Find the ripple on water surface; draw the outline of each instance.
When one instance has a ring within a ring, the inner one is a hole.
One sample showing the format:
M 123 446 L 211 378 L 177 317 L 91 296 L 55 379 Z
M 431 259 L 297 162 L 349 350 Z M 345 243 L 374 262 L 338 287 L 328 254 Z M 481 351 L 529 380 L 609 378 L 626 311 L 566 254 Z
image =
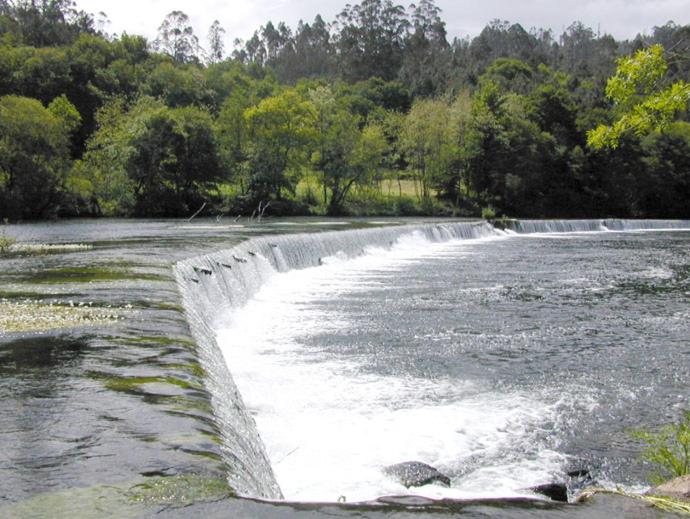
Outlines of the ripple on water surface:
M 687 323 L 687 279 L 674 275 L 688 264 L 683 248 L 690 238 L 686 232 L 657 235 L 616 233 L 571 236 L 519 237 L 433 244 L 416 235 L 400 241 L 392 251 L 372 250 L 360 259 L 329 258 L 321 267 L 275 275 L 245 307 L 230 314 L 218 332 L 225 356 L 264 439 L 282 490 L 289 500 L 336 500 L 341 494 L 351 501 L 407 491 L 382 473 L 384 466 L 408 460 L 426 461 L 452 477 L 451 489 L 431 485 L 414 491 L 423 495 L 463 497 L 524 495 L 524 487 L 557 479 L 572 466 L 587 466 L 601 482 L 638 487 L 646 480 L 629 429 L 668 422 L 668 413 L 678 412 L 688 397 Z

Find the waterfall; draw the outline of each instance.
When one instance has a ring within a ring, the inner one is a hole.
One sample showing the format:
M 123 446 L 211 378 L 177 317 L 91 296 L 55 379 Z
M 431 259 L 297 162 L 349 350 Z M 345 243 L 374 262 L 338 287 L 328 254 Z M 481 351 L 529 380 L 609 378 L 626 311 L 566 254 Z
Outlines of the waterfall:
M 327 258 L 335 256 L 354 258 L 364 254 L 373 247 L 390 249 L 400 237 L 420 232 L 430 242 L 488 237 L 507 234 L 487 223 L 482 221 L 441 223 L 266 236 L 252 238 L 230 249 L 181 261 L 174 268 L 176 278 L 189 324 L 197 344 L 200 361 L 207 374 L 206 382 L 212 397 L 215 416 L 223 436 L 223 450 L 229 471 L 229 482 L 238 495 L 281 500 L 282 495 L 255 424 L 234 382 L 226 361 L 216 341 L 215 326 L 220 317 L 243 306 L 275 273 L 318 266 Z M 510 220 L 506 227 L 517 234 L 674 229 L 690 229 L 690 220 Z
M 690 229 L 690 220 L 655 220 L 609 219 L 604 221 L 603 224 L 608 230 L 617 231 L 652 230 L 677 230 Z
M 607 230 L 603 225 L 603 220 L 510 220 L 507 227 L 521 234 L 542 233 L 586 232 Z
M 254 420 L 246 409 L 215 339 L 214 324 L 219 317 L 234 308 L 241 307 L 274 273 L 316 266 L 325 258 L 341 254 L 351 258 L 363 255 L 369 247 L 389 248 L 402 236 L 417 232 L 434 242 L 485 237 L 502 233 L 485 222 L 458 222 L 408 226 L 397 226 L 367 229 L 295 234 L 250 239 L 231 249 L 182 261 L 175 266 L 175 273 L 189 324 L 199 349 L 200 360 L 207 373 L 207 383 L 213 398 L 214 411 L 223 435 L 223 449 L 230 472 L 229 481 L 239 495 L 280 500 L 282 496 L 255 425 Z
M 661 230 L 690 229 L 690 220 L 644 220 L 622 219 L 596 219 L 552 220 L 521 220 L 508 220 L 507 228 L 521 234 L 544 233 L 586 232 L 605 231 Z

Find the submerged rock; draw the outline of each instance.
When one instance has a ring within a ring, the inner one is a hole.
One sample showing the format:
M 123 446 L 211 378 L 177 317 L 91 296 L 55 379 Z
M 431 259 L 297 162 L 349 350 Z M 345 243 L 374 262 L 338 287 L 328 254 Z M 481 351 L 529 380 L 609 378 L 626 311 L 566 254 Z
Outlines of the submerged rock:
M 548 497 L 554 501 L 561 502 L 568 502 L 568 494 L 575 494 L 585 488 L 594 484 L 595 482 L 588 469 L 577 469 L 566 472 L 567 480 L 562 482 L 553 482 L 539 485 L 529 488 L 530 491 Z
M 561 502 L 568 502 L 568 490 L 565 483 L 549 483 L 528 488 L 530 491 L 548 497 L 554 501 Z
M 450 478 L 433 467 L 425 463 L 414 461 L 408 461 L 389 466 L 384 469 L 385 474 L 395 479 L 408 488 L 422 486 L 433 483 L 439 483 L 446 487 L 450 486 Z

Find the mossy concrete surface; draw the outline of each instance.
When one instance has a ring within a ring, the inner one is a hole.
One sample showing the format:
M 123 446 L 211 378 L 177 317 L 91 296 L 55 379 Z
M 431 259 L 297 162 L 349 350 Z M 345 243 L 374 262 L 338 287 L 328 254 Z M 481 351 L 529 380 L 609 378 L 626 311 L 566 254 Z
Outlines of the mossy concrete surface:
M 125 519 L 151 516 L 167 509 L 182 507 L 195 503 L 222 499 L 233 495 L 227 481 L 216 477 L 193 474 L 186 474 L 167 477 L 154 477 L 142 478 L 140 482 L 102 485 L 43 493 L 22 501 L 0 506 L 0 517 L 7 518 L 64 519 L 99 519 L 105 517 L 114 517 Z
M 131 311 L 127 308 L 98 307 L 85 304 L 57 304 L 26 300 L 20 301 L 0 300 L 0 334 L 47 331 L 68 328 L 91 326 L 103 326 L 115 323 L 125 318 Z

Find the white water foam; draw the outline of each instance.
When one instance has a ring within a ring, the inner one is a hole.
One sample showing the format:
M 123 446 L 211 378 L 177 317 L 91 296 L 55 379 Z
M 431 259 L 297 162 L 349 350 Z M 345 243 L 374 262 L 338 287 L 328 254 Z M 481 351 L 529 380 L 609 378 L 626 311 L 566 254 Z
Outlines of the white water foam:
M 368 249 L 366 255 L 349 261 L 337 256 L 323 259 L 323 266 L 275 274 L 242 309 L 236 310 L 217 327 L 219 344 L 249 411 L 253 414 L 285 499 L 300 501 L 336 501 L 343 495 L 349 502 L 373 499 L 382 495 L 411 493 L 382 472 L 383 467 L 411 459 L 426 462 L 453 476 L 451 488 L 433 485 L 412 489 L 413 493 L 433 498 L 449 497 L 458 498 L 530 495 L 520 488 L 547 481 L 564 466 L 566 459 L 555 451 L 535 446 L 537 437 L 544 434 L 540 424 L 556 422 L 562 403 L 548 403 L 537 396 L 516 392 L 501 392 L 477 384 L 455 380 L 430 380 L 363 373 L 358 358 L 337 359 L 304 346 L 306 337 L 352 327 L 345 316 L 320 310 L 312 303 L 361 290 L 382 289 L 386 276 L 430 257 L 462 254 L 475 239 L 432 244 L 417 233 L 399 238 L 392 250 Z

